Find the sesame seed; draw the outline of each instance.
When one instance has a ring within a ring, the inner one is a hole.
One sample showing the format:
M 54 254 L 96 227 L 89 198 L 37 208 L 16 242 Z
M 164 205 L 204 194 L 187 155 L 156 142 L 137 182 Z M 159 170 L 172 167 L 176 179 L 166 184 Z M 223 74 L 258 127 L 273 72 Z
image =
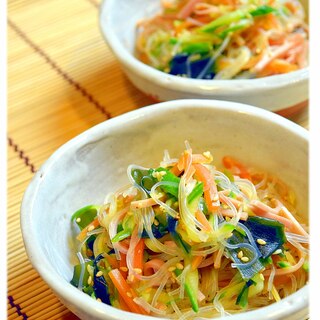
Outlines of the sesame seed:
M 154 219 L 154 225 L 157 226 L 159 225 L 159 221 L 156 219 Z
M 92 225 L 88 227 L 88 232 L 93 231 L 95 227 Z
M 96 301 L 101 302 L 103 301 L 99 298 L 97 298 Z
M 179 263 L 177 263 L 176 266 L 176 268 L 180 270 L 184 269 L 184 268 L 183 264 Z
M 126 293 L 128 297 L 132 297 L 132 294 L 129 292 Z
M 240 250 L 237 255 L 237 256 L 240 260 L 243 256 L 243 252 L 244 251 Z
M 263 274 L 260 273 L 260 277 L 262 281 L 263 280 L 265 279 L 263 275 Z
M 256 240 L 257 243 L 261 245 L 266 245 L 266 241 L 262 239 L 261 240 L 260 238 Z
M 89 276 L 87 282 L 88 285 L 91 285 L 92 283 L 92 278 L 93 277 Z
M 135 268 L 133 269 L 136 273 L 141 274 L 142 273 L 142 269 L 138 268 Z
M 132 282 L 134 281 L 134 275 L 130 275 L 128 279 L 131 283 Z
M 98 271 L 96 274 L 97 277 L 101 277 L 103 274 L 103 272 L 102 271 Z
M 250 261 L 249 260 L 249 258 L 245 256 L 244 255 L 241 259 L 241 261 L 246 262 Z
M 175 266 L 171 266 L 173 267 L 169 267 L 168 270 L 170 272 L 174 271 L 176 268 Z
M 211 155 L 210 151 L 205 151 L 204 153 L 203 151 L 203 156 L 208 159 L 211 159 L 212 155 Z
M 128 270 L 128 268 L 126 267 L 120 267 L 119 269 L 122 271 L 127 272 Z
M 79 216 L 76 220 L 77 223 L 80 223 L 81 222 L 81 218 Z
M 281 249 L 277 249 L 273 254 L 274 255 L 281 254 L 282 252 L 282 250 Z

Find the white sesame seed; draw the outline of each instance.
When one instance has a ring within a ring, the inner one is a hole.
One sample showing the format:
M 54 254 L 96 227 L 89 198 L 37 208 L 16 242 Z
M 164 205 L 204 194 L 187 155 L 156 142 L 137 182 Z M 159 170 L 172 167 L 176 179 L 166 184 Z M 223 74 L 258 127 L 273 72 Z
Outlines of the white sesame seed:
M 237 256 L 240 260 L 243 256 L 243 252 L 244 251 L 240 250 L 237 255 Z
M 203 152 L 204 157 L 208 158 L 206 159 L 211 159 L 212 157 L 211 153 L 209 152 L 211 151 L 207 151 Z
M 77 223 L 80 223 L 81 222 L 81 218 L 79 216 L 76 220 Z
M 245 256 L 244 255 L 241 259 L 241 261 L 246 262 L 250 261 L 249 260 L 249 258 Z
M 176 268 L 180 270 L 184 269 L 184 268 L 183 264 L 179 263 L 177 263 L 176 266 Z
M 135 268 L 133 269 L 136 273 L 141 274 L 142 273 L 142 269 L 138 268 Z
M 92 283 L 92 278 L 93 277 L 89 276 L 87 282 L 88 285 L 91 285 Z
M 281 249 L 277 249 L 273 254 L 274 255 L 281 254 L 282 252 L 282 250 Z
M 132 294 L 129 292 L 126 293 L 128 297 L 132 297 Z
M 128 268 L 126 267 L 120 267 L 119 269 L 122 271 L 127 272 L 128 270 Z
M 261 245 L 266 245 L 266 241 L 262 239 L 261 240 L 260 238 L 256 240 L 257 243 Z
M 156 218 L 154 221 L 154 225 L 157 226 L 159 225 L 159 222 Z
M 170 272 L 174 271 L 176 268 L 175 266 L 171 266 L 173 267 L 169 267 L 168 270 Z
M 93 231 L 95 227 L 92 225 L 88 227 L 88 232 L 89 232 Z
M 103 272 L 102 271 L 98 271 L 96 274 L 97 277 L 101 277 L 103 274 Z

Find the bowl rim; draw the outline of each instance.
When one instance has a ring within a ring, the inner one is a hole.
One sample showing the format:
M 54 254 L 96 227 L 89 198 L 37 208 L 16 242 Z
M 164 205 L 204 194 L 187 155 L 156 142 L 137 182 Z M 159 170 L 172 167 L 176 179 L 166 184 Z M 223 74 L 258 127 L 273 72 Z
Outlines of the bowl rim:
M 203 94 L 218 91 L 221 94 L 232 96 L 236 95 L 240 93 L 244 94 L 252 92 L 253 87 L 262 94 L 272 89 L 281 89 L 307 82 L 309 78 L 309 66 L 289 73 L 260 78 L 250 79 L 216 80 L 212 81 L 201 79 L 195 79 L 179 77 L 174 75 L 167 74 L 152 67 L 138 60 L 122 43 L 117 37 L 109 21 L 113 11 L 109 8 L 118 0 L 103 0 L 100 5 L 99 10 L 99 27 L 104 38 L 111 50 L 120 62 L 127 68 L 141 77 L 153 82 L 157 85 L 163 87 L 169 86 L 173 89 L 179 91 L 186 91 L 192 93 L 199 93 L 199 89 Z
M 96 301 L 80 291 L 62 278 L 52 266 L 47 259 L 42 256 L 42 249 L 38 250 L 37 246 L 38 242 L 36 235 L 33 228 L 33 212 L 35 204 L 37 201 L 37 192 L 45 180 L 46 174 L 56 162 L 60 161 L 69 150 L 83 143 L 101 138 L 111 131 L 114 130 L 120 126 L 144 117 L 153 116 L 157 112 L 169 112 L 174 109 L 179 108 L 202 108 L 216 110 L 218 109 L 240 113 L 246 113 L 250 116 L 258 117 L 262 120 L 276 124 L 282 127 L 303 140 L 308 144 L 308 131 L 304 128 L 295 123 L 272 112 L 267 110 L 241 103 L 218 100 L 188 99 L 182 99 L 163 102 L 137 109 L 115 117 L 100 123 L 86 130 L 65 143 L 56 150 L 44 163 L 35 174 L 28 186 L 23 196 L 20 210 L 21 226 L 22 235 L 27 255 L 31 263 L 34 268 L 53 291 L 64 303 L 68 304 L 70 309 L 74 312 L 79 309 L 82 313 L 90 311 L 92 315 L 100 319 L 107 313 L 110 319 L 119 320 L 124 317 L 127 319 L 136 320 L 142 319 L 151 320 L 156 318 L 149 316 L 143 316 L 123 311 Z M 277 303 L 275 303 L 257 310 L 237 314 L 231 319 L 240 320 L 246 320 L 250 312 L 257 319 L 268 314 L 268 319 L 273 320 L 281 318 L 308 308 L 308 297 L 309 285 L 307 284 L 295 293 Z M 72 305 L 73 309 L 69 306 Z

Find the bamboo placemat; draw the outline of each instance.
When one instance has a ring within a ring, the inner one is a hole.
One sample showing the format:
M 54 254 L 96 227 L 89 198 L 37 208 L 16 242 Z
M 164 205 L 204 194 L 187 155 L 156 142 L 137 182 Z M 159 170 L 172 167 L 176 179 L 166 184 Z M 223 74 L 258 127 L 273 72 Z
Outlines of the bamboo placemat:
M 99 0 L 32 0 L 9 0 L 8 5 L 8 115 L 7 189 L 7 280 L 7 319 L 79 319 L 64 307 L 32 267 L 25 252 L 20 229 L 20 207 L 22 196 L 34 173 L 41 165 L 58 147 L 85 130 L 105 120 L 154 102 L 134 88 L 121 71 L 120 67 L 101 36 L 98 23 Z M 308 109 L 296 115 L 292 119 L 308 129 Z

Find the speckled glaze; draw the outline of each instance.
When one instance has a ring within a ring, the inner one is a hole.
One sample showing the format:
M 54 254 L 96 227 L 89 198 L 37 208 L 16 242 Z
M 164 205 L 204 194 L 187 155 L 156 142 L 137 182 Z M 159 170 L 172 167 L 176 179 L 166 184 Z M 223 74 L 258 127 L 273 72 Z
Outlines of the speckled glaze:
M 241 104 L 230 102 L 203 100 L 176 100 L 138 109 L 102 123 L 84 132 L 61 147 L 46 161 L 35 175 L 25 193 L 21 208 L 21 224 L 24 242 L 29 259 L 44 280 L 68 308 L 82 319 L 126 319 L 133 320 L 154 318 L 127 313 L 95 301 L 69 284 L 73 271 L 74 251 L 71 239 L 73 232 L 70 221 L 71 214 L 81 207 L 90 204 L 100 204 L 107 193 L 127 183 L 126 170 L 127 166 L 132 163 L 151 167 L 157 165 L 163 156 L 163 150 L 167 148 L 172 156 L 178 156 L 184 148 L 184 141 L 188 140 L 195 152 L 211 151 L 218 165 L 222 156 L 228 154 L 236 156 L 248 164 L 277 174 L 298 193 L 299 212 L 308 218 L 308 143 L 307 130 L 269 111 Z M 270 320 L 283 319 L 300 320 L 306 318 L 308 313 L 308 285 L 296 293 L 280 302 L 259 310 L 229 317 L 230 320 Z
M 309 73 L 307 68 L 286 74 L 273 76 L 257 79 L 233 80 L 207 80 L 189 79 L 170 75 L 159 71 L 139 61 L 134 55 L 135 32 L 137 21 L 145 17 L 150 17 L 160 11 L 160 0 L 129 0 L 104 0 L 101 6 L 100 15 L 100 28 L 105 39 L 131 82 L 141 91 L 158 101 L 167 101 L 177 99 L 215 99 L 240 102 L 260 107 L 272 111 L 291 110 L 298 105 L 302 108 L 307 106 L 308 94 L 308 83 Z M 302 1 L 307 11 L 308 0 Z

